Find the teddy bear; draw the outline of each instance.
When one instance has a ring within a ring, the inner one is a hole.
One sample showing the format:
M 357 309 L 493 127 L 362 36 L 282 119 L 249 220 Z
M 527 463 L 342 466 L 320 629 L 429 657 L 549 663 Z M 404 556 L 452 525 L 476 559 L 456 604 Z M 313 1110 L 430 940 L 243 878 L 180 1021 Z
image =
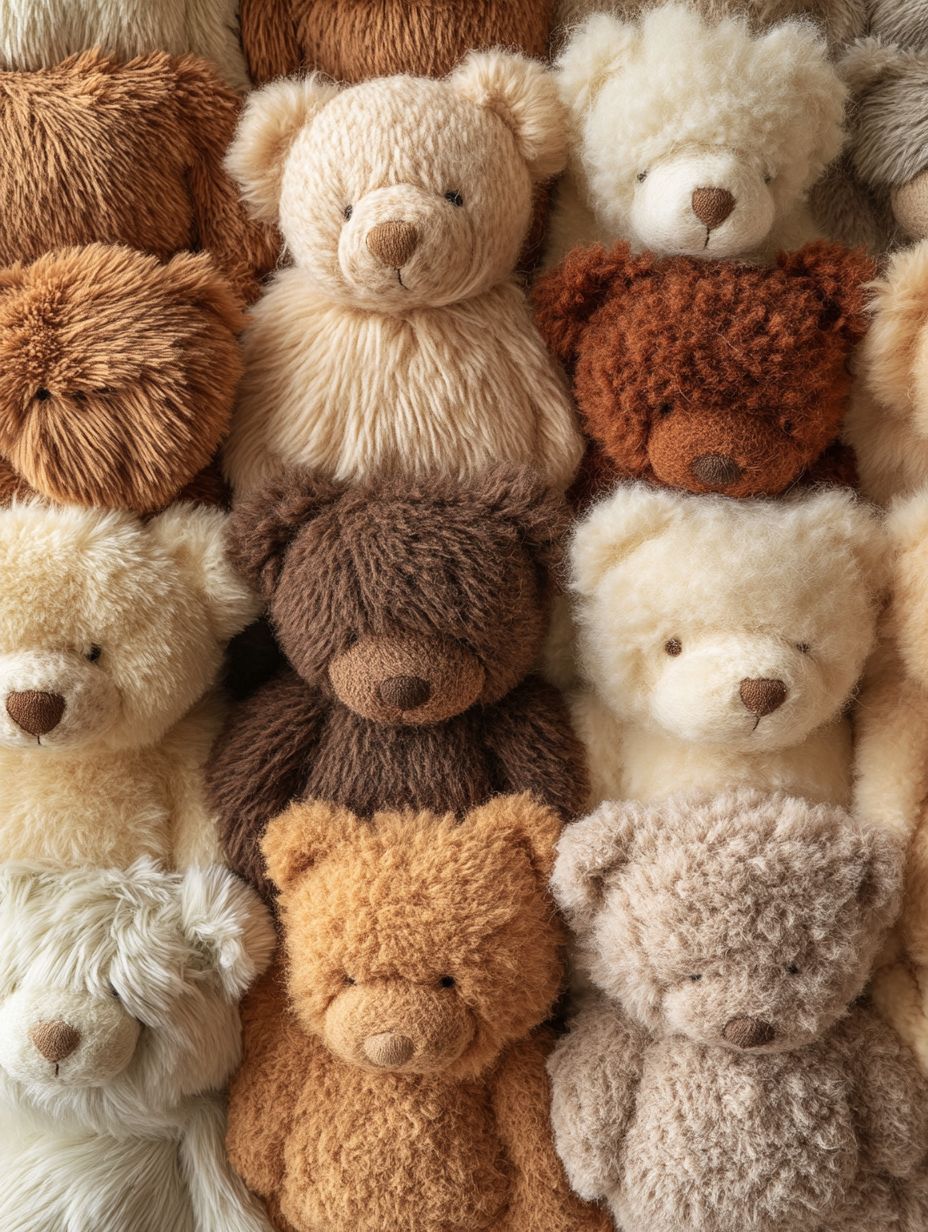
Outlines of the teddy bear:
M 748 785 L 846 806 L 851 798 L 851 726 L 845 714 L 876 639 L 877 618 L 887 584 L 885 537 L 878 516 L 847 491 L 834 489 L 778 501 L 736 502 L 720 496 L 694 496 L 630 482 L 599 504 L 577 525 L 572 542 L 570 587 L 577 630 L 576 653 L 580 684 L 570 693 L 574 722 L 586 746 L 594 804 L 609 799 L 658 800 L 673 792 L 708 793 Z
M 142 855 L 179 867 L 219 860 L 218 833 L 206 803 L 202 768 L 222 721 L 220 702 L 212 695 L 226 642 L 258 613 L 254 594 L 229 563 L 223 542 L 227 516 L 218 510 L 178 503 L 145 523 L 127 512 L 28 502 L 0 509 L 0 860 L 37 859 L 124 867 Z
M 242 1055 L 238 998 L 270 962 L 275 939 L 272 925 L 258 898 L 231 873 L 216 867 L 173 874 L 143 858 L 124 870 L 97 868 L 63 869 L 37 862 L 0 863 L 0 1151 L 0 1224 L 6 1232 L 211 1232 L 271 1232 L 263 1212 L 230 1168 L 224 1148 L 225 1113 L 220 1092 Z
M 564 932 L 547 889 L 561 819 L 527 795 L 500 797 L 460 817 L 426 811 L 379 812 L 368 821 L 330 803 L 297 804 L 272 822 L 262 844 L 281 905 L 282 959 L 253 990 L 243 1006 L 244 1061 L 230 1091 L 228 1145 L 233 1166 L 286 1232 L 376 1232 L 401 1228 L 408 1232 L 606 1232 L 611 1222 L 604 1211 L 585 1206 L 567 1186 L 551 1141 L 545 1058 L 552 1040 L 545 1023 L 561 987 Z
M 607 1200 L 620 1227 L 631 1232 L 914 1232 L 928 1225 L 928 1086 L 911 1052 L 861 994 L 900 901 L 903 848 L 896 835 L 858 823 L 843 809 L 776 794 L 739 791 L 699 800 L 672 798 L 659 805 L 609 803 L 563 832 L 551 886 L 575 936 L 578 961 L 595 986 L 549 1059 L 555 1141 L 569 1179 L 581 1198 Z
M 230 558 L 267 605 L 269 620 L 286 663 L 272 678 L 232 709 L 209 764 L 208 785 L 230 865 L 268 894 L 259 842 L 268 822 L 294 799 L 330 799 L 366 817 L 380 808 L 420 808 L 463 813 L 495 794 L 531 790 L 567 819 L 580 813 L 587 794 L 583 757 L 559 692 L 535 674 L 568 521 L 565 505 L 528 469 L 501 465 L 464 487 L 447 478 L 340 486 L 296 470 L 234 510 L 229 533 Z
M 228 428 L 235 391 L 242 367 L 238 335 L 244 322 L 241 302 L 208 253 L 181 253 L 167 261 L 118 245 L 93 244 L 56 251 L 0 271 L 0 502 L 35 492 L 53 501 L 153 512 L 185 493 L 216 501 L 222 496 L 221 474 L 211 462 Z
M 227 162 L 258 219 L 279 225 L 294 266 L 279 271 L 251 315 L 244 339 L 246 369 L 225 455 L 226 472 L 236 494 L 247 495 L 288 465 L 306 465 L 337 481 L 450 473 L 464 478 L 497 461 L 533 463 L 553 487 L 566 488 L 576 472 L 582 448 L 569 395 L 534 326 L 522 288 L 512 275 L 532 214 L 533 185 L 559 170 L 564 157 L 565 122 L 553 82 L 541 64 L 507 53 L 473 54 L 445 80 L 396 76 L 342 90 L 316 75 L 272 84 L 250 96 Z
M 241 292 L 251 299 L 258 293 L 258 278 L 275 263 L 278 242 L 272 231 L 250 220 L 222 161 L 241 110 L 240 97 L 222 83 L 205 61 L 190 55 L 176 57 L 160 52 L 123 62 L 97 49 L 71 57 L 48 69 L 0 72 L 0 137 L 5 155 L 0 165 L 0 198 L 6 203 L 0 221 L 0 265 L 30 261 L 53 249 L 92 242 L 121 242 L 164 259 L 186 249 L 206 249 Z
M 853 386 L 848 364 L 869 323 L 865 283 L 875 275 L 875 262 L 863 252 L 820 242 L 780 256 L 771 267 L 632 253 L 626 244 L 577 250 L 535 285 L 536 321 L 552 351 L 568 371 L 590 446 L 574 495 L 581 504 L 613 487 L 617 478 L 641 478 L 698 493 L 716 492 L 735 497 L 780 494 L 798 482 L 853 484 L 856 478 L 853 452 L 838 440 Z

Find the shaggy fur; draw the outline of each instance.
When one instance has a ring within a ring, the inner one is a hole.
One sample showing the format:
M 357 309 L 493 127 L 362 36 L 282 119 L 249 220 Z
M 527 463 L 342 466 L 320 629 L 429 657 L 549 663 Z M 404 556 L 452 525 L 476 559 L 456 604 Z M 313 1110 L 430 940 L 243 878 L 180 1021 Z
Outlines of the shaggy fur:
M 199 1232 L 269 1232 L 261 1212 L 231 1172 L 222 1147 L 225 1113 L 218 1093 L 241 1056 L 238 998 L 270 962 L 274 932 L 258 899 L 232 875 L 218 867 L 177 876 L 141 860 L 126 871 L 84 869 L 58 872 L 43 864 L 0 865 L 0 1145 L 0 1224 L 6 1232 Z
M 96 47 L 122 61 L 161 50 L 178 56 L 189 51 L 210 61 L 224 79 L 234 89 L 245 90 L 249 82 L 238 37 L 238 0 L 5 0 L 0 18 L 0 67 L 6 70 L 51 68 L 69 56 Z
M 874 959 L 899 906 L 903 848 L 896 837 L 856 824 L 844 810 L 745 791 L 697 803 L 670 799 L 662 808 L 609 804 L 562 836 L 552 885 L 578 938 L 581 962 L 599 990 L 580 1011 L 550 1060 L 556 1144 L 573 1186 L 584 1198 L 607 1198 L 621 1228 L 665 1232 L 918 1232 L 928 1221 L 928 1083 L 920 1076 L 913 1056 L 860 997 Z
M 210 787 L 231 865 L 266 890 L 259 840 L 269 820 L 295 798 L 333 800 L 367 817 L 380 808 L 412 807 L 461 814 L 498 792 L 532 790 L 566 818 L 583 808 L 586 786 L 581 752 L 558 692 L 532 674 L 544 637 L 551 586 L 567 521 L 564 505 L 527 471 L 503 466 L 465 489 L 445 480 L 428 484 L 386 483 L 343 489 L 295 472 L 242 506 L 233 515 L 230 549 L 233 559 L 260 591 L 288 666 L 231 713 L 209 770 Z
M 629 22 L 599 12 L 574 31 L 558 62 L 558 82 L 572 121 L 571 162 L 559 189 L 552 218 L 548 259 L 554 264 L 576 245 L 627 239 L 637 248 L 702 257 L 770 258 L 781 248 L 793 248 L 815 235 L 805 203 L 807 192 L 841 150 L 845 89 L 829 60 L 826 43 L 811 23 L 787 22 L 756 36 L 741 17 L 710 22 L 685 4 L 667 4 Z M 730 194 L 729 212 L 697 211 L 697 190 Z
M 0 135 L 5 155 L 0 163 L 0 198 L 5 203 L 0 223 L 0 263 L 34 259 L 56 248 L 99 241 L 124 243 L 164 259 L 188 248 L 209 250 L 222 270 L 240 290 L 254 298 L 257 276 L 273 264 L 276 251 L 269 231 L 249 221 L 221 161 L 234 131 L 240 105 L 238 97 L 222 84 L 205 62 L 193 56 L 172 57 L 161 52 L 124 63 L 92 50 L 44 71 L 0 73 Z
M 836 245 L 816 244 L 779 257 L 774 267 L 631 254 L 624 243 L 609 252 L 599 246 L 576 251 L 534 288 L 536 321 L 555 355 L 568 370 L 584 427 L 593 442 L 578 489 L 582 498 L 611 489 L 618 477 L 644 478 L 695 492 L 715 491 L 738 497 L 780 494 L 799 480 L 853 482 L 853 457 L 836 443 L 852 389 L 848 361 L 869 324 L 864 284 L 876 271 L 871 258 Z
M 885 580 L 885 539 L 876 517 L 846 493 L 834 491 L 776 502 L 735 502 L 722 497 L 695 497 L 631 483 L 596 507 L 577 528 L 571 550 L 579 667 L 585 682 L 573 698 L 575 720 L 587 747 L 594 799 L 656 800 L 674 792 L 701 793 L 748 785 L 846 805 L 850 796 L 851 748 L 849 724 L 842 716 L 874 644 L 876 619 Z
M 474 54 L 444 82 L 397 76 L 340 91 L 317 76 L 271 85 L 251 96 L 228 163 L 259 218 L 279 223 L 295 267 L 280 272 L 252 313 L 245 339 L 246 373 L 226 455 L 227 473 L 237 493 L 248 493 L 287 464 L 307 465 L 336 480 L 452 472 L 465 477 L 496 461 L 531 462 L 555 486 L 566 488 L 577 468 L 581 447 L 569 398 L 535 328 L 513 271 L 531 219 L 533 185 L 561 169 L 566 126 L 553 83 L 540 65 L 514 55 Z
M 524 796 L 501 798 L 459 820 L 449 815 L 378 813 L 369 823 L 327 804 L 296 806 L 272 823 L 264 842 L 269 871 L 280 892 L 286 965 L 257 986 L 244 1008 L 245 1060 L 231 1091 L 229 1145 L 233 1164 L 256 1193 L 274 1197 L 288 1230 L 339 1232 L 445 1232 L 483 1228 L 497 1232 L 606 1232 L 607 1216 L 585 1208 L 565 1184 L 550 1138 L 544 1057 L 551 1044 L 540 1025 L 552 1008 L 561 980 L 562 928 L 546 892 L 560 823 L 555 814 Z
M 240 302 L 209 254 L 180 254 L 163 265 L 155 257 L 122 247 L 97 244 L 50 253 L 34 262 L 0 271 L 0 452 L 11 471 L 4 487 L 36 491 L 50 500 L 150 512 L 168 504 L 209 464 L 226 432 L 242 364 L 237 336 L 244 322 Z
M 204 800 L 203 767 L 219 721 L 216 702 L 201 702 L 216 681 L 225 642 L 255 614 L 254 597 L 226 560 L 224 545 L 225 514 L 178 504 L 145 525 L 126 513 L 19 503 L 0 512 L 0 842 L 0 860 L 48 858 L 71 864 L 127 865 L 141 854 L 186 865 L 218 858 L 216 830 Z

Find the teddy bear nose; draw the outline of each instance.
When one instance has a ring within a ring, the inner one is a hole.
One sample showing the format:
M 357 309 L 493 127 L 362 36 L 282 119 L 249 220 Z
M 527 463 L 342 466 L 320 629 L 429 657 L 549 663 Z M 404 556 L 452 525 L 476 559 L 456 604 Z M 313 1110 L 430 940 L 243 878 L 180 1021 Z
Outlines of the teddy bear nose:
M 402 1065 L 412 1057 L 414 1050 L 413 1042 L 404 1035 L 390 1031 L 376 1034 L 365 1039 L 363 1046 L 365 1054 L 372 1063 L 382 1068 L 394 1068 Z
M 743 470 L 734 459 L 724 454 L 705 454 L 695 458 L 690 467 L 691 472 L 698 482 L 707 488 L 716 489 L 724 489 L 737 482 L 742 476 Z
M 722 1033 L 725 1040 L 740 1049 L 751 1049 L 767 1045 L 773 1041 L 775 1033 L 771 1025 L 763 1021 L 750 1017 L 745 1016 L 731 1019 L 726 1023 Z
M 6 700 L 6 709 L 12 720 L 23 730 L 31 735 L 40 736 L 52 731 L 60 722 L 65 710 L 65 699 L 58 694 L 32 690 L 8 693 Z
M 425 704 L 431 696 L 431 685 L 424 679 L 414 676 L 399 676 L 386 679 L 379 686 L 379 694 L 382 701 L 387 705 L 402 711 L 414 710 Z
M 694 214 L 710 231 L 718 227 L 731 215 L 736 203 L 735 197 L 727 190 L 714 187 L 698 187 L 693 191 L 691 206 Z
M 772 713 L 782 706 L 788 695 L 787 687 L 781 680 L 760 678 L 754 679 L 748 678 L 741 681 L 740 696 L 745 707 L 760 718 Z
M 81 1036 L 77 1030 L 62 1020 L 37 1023 L 29 1032 L 29 1038 L 41 1056 L 51 1063 L 57 1064 L 72 1054 L 80 1044 Z
M 368 233 L 366 239 L 367 247 L 378 260 L 393 269 L 399 269 L 406 264 L 418 246 L 420 237 L 417 229 L 414 225 L 400 221 L 388 221 L 374 226 Z

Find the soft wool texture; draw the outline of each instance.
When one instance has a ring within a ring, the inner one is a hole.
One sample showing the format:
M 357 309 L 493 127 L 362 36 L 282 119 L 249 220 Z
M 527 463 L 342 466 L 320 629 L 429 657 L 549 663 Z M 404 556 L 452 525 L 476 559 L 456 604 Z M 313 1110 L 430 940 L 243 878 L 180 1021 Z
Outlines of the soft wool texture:
M 0 263 L 32 260 L 53 249 L 92 242 L 122 242 L 165 259 L 184 249 L 208 249 L 224 272 L 243 293 L 255 297 L 257 277 L 273 264 L 277 252 L 269 230 L 249 221 L 221 161 L 235 129 L 241 101 L 222 83 L 206 62 L 192 56 L 173 57 L 160 52 L 123 63 L 98 51 L 87 51 L 46 70 L 0 73 L 0 136 L 5 154 L 0 167 L 0 197 L 5 203 L 0 225 Z
M 780 248 L 793 248 L 815 235 L 805 202 L 808 191 L 842 147 L 845 88 L 830 62 L 824 39 L 811 23 L 787 22 L 756 36 L 742 17 L 708 20 L 685 4 L 667 4 L 626 22 L 607 13 L 596 13 L 573 32 L 558 61 L 559 90 L 571 116 L 570 166 L 558 190 L 551 226 L 548 259 L 552 265 L 576 245 L 627 239 L 635 248 L 705 257 L 770 259 Z M 697 193 L 709 192 L 708 204 L 699 204 Z
M 95 244 L 46 254 L 30 265 L 18 264 L 0 272 L 0 500 L 34 491 L 51 500 L 151 512 L 173 501 L 212 460 L 226 432 L 242 363 L 237 335 L 244 323 L 240 300 L 208 254 L 182 253 L 166 262 L 119 245 Z M 207 496 L 206 475 L 192 487 Z
M 694 496 L 628 483 L 593 510 L 576 528 L 571 551 L 571 581 L 578 632 L 577 659 L 583 683 L 573 697 L 574 720 L 587 748 L 594 802 L 610 799 L 658 800 L 674 792 L 704 793 L 748 785 L 846 805 L 850 796 L 851 738 L 844 712 L 874 644 L 877 613 L 886 579 L 884 534 L 875 516 L 847 493 L 835 491 L 772 502 L 735 502 L 723 497 Z
M 230 873 L 216 867 L 177 876 L 143 860 L 124 871 L 104 869 L 57 870 L 47 864 L 4 863 L 0 871 L 0 1109 L 0 1224 L 6 1232 L 221 1232 L 270 1232 L 264 1216 L 230 1170 L 223 1148 L 225 1114 L 219 1092 L 242 1056 L 238 998 L 269 963 L 275 935 L 260 901 Z
M 0 19 L 0 68 L 32 70 L 52 67 L 69 56 L 97 47 L 121 61 L 158 51 L 179 55 L 189 51 L 210 61 L 230 87 L 247 90 L 248 79 L 238 35 L 238 0 L 6 0 Z
M 327 804 L 297 805 L 274 821 L 264 840 L 269 872 L 280 893 L 286 961 L 257 986 L 244 1006 L 245 1058 L 231 1091 L 228 1145 L 233 1164 L 254 1192 L 273 1199 L 282 1226 L 297 1232 L 386 1232 L 444 1232 L 482 1228 L 499 1232 L 606 1232 L 608 1216 L 584 1207 L 566 1185 L 551 1143 L 544 1058 L 551 1044 L 541 1025 L 551 1010 L 561 982 L 562 927 L 546 891 L 560 825 L 555 813 L 526 796 L 500 798 L 460 819 L 426 813 L 379 813 L 368 821 Z
M 203 766 L 221 720 L 216 701 L 207 698 L 220 669 L 224 645 L 256 612 L 253 595 L 226 559 L 224 544 L 225 514 L 180 503 L 144 525 L 127 513 L 15 503 L 0 515 L 0 860 L 47 858 L 70 864 L 127 865 L 142 854 L 183 866 L 218 859 L 216 827 L 204 801 Z
M 279 224 L 295 266 L 280 272 L 251 314 L 245 337 L 246 373 L 224 461 L 236 493 L 246 494 L 287 465 L 306 465 L 337 480 L 450 473 L 466 477 L 497 461 L 531 462 L 553 486 L 566 487 L 577 468 L 581 447 L 568 394 L 530 319 L 525 296 L 512 274 L 531 219 L 533 186 L 560 170 L 565 156 L 565 122 L 553 82 L 541 65 L 515 55 L 473 54 L 443 82 L 400 76 L 340 90 L 318 76 L 276 83 L 252 94 L 227 162 L 258 218 Z
M 558 691 L 533 674 L 545 633 L 552 583 L 567 525 L 566 506 L 525 469 L 501 467 L 465 488 L 447 480 L 337 487 L 298 471 L 239 507 L 232 518 L 231 558 L 259 590 L 288 665 L 232 712 L 211 761 L 208 782 L 231 866 L 267 891 L 259 843 L 267 823 L 293 799 L 330 799 L 365 817 L 382 808 L 419 808 L 461 814 L 497 793 L 530 790 L 568 819 L 582 809 L 587 789 L 582 754 Z
M 631 253 L 627 244 L 576 250 L 534 288 L 536 323 L 570 377 L 583 425 L 592 442 L 576 492 L 581 502 L 611 489 L 617 478 L 643 478 L 696 492 L 721 492 L 731 496 L 778 495 L 798 481 L 854 483 L 854 456 L 837 442 L 851 392 L 850 359 L 869 322 L 864 283 L 875 275 L 875 263 L 861 252 L 821 243 L 779 257 L 772 267 Z
M 552 1117 L 557 1147 L 575 1190 L 587 1199 L 606 1198 L 622 1229 L 670 1232 L 916 1232 L 928 1221 L 928 1087 L 908 1049 L 859 995 L 899 905 L 903 850 L 896 837 L 858 824 L 844 811 L 778 795 L 738 792 L 701 802 L 669 800 L 661 808 L 609 803 L 562 835 L 552 885 L 579 942 L 580 961 L 597 987 L 548 1061 L 553 1087 Z

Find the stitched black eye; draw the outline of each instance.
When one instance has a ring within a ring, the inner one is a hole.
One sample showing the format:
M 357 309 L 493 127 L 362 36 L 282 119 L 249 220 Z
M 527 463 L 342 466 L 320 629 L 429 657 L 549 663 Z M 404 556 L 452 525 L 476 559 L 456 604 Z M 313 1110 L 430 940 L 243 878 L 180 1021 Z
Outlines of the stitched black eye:
M 343 214 L 345 221 L 349 221 L 352 217 L 353 213 L 353 206 L 349 204 L 343 209 Z
M 690 981 L 695 983 L 701 981 L 703 977 L 702 974 L 692 974 L 688 977 Z
M 87 652 L 85 656 L 89 662 L 94 663 L 98 661 L 102 654 L 102 649 L 99 645 L 93 644 Z
M 662 416 L 667 416 L 671 414 L 674 408 L 672 402 L 665 400 L 660 403 L 658 407 L 658 413 Z
M 639 183 L 641 183 L 645 181 L 649 172 L 643 171 L 638 173 L 636 178 Z
M 682 652 L 682 645 L 679 639 L 673 638 L 665 642 L 664 649 L 666 654 L 672 657 L 678 657 Z
M 455 978 L 449 975 L 444 975 L 439 980 L 440 987 L 447 989 L 454 988 L 456 983 Z
M 811 655 L 811 648 L 810 644 L 804 642 L 796 643 L 796 648 L 802 655 Z
M 464 202 L 462 194 L 458 191 L 454 190 L 450 190 L 444 194 L 445 199 L 457 208 L 463 207 Z
M 792 975 L 796 975 L 800 974 L 800 969 L 798 965 L 793 963 L 787 965 L 786 970 L 788 974 Z
M 51 391 L 45 387 L 41 387 L 36 390 L 34 397 L 36 401 L 43 402 L 49 400 L 52 396 Z

